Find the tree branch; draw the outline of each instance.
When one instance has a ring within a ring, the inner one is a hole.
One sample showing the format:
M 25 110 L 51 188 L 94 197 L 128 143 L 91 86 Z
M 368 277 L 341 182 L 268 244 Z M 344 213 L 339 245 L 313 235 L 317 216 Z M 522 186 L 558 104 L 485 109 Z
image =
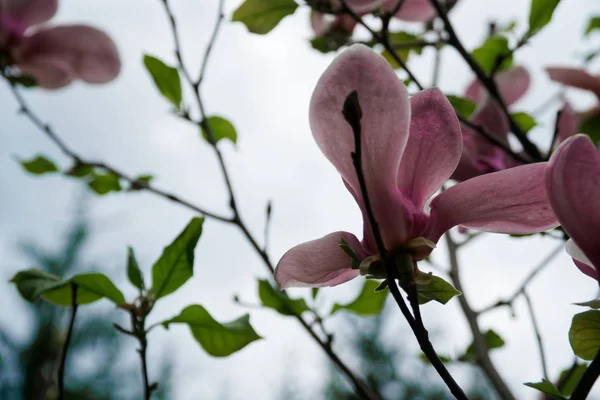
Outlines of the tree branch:
M 523 289 L 522 293 L 527 305 L 531 320 L 534 332 L 535 333 L 539 351 L 542 368 L 543 375 L 545 379 L 549 379 L 545 350 L 544 350 L 542 337 L 541 334 L 541 330 L 538 323 L 530 296 L 527 293 L 525 289 Z
M 586 399 L 594 384 L 600 375 L 600 352 L 598 352 L 594 359 L 588 366 L 582 377 L 575 388 L 569 400 L 582 400 Z
M 71 305 L 72 311 L 69 325 L 66 338 L 63 346 L 58 372 L 58 400 L 64 400 L 65 397 L 64 386 L 65 369 L 68 350 L 71 339 L 75 321 L 76 314 L 78 309 L 77 298 L 77 293 L 78 287 L 75 283 L 71 283 Z

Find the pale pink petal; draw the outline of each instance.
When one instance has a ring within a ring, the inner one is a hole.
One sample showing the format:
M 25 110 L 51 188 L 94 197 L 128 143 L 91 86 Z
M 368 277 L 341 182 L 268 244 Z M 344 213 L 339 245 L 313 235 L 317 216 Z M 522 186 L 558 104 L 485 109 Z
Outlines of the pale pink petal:
M 382 4 L 384 0 L 345 0 L 346 5 L 356 13 L 362 15 L 373 12 L 376 8 Z M 336 9 L 342 6 L 342 0 L 332 0 L 331 2 Z
M 559 145 L 568 138 L 577 133 L 579 125 L 579 118 L 576 111 L 572 108 L 568 102 L 565 102 L 561 110 L 558 122 L 558 127 L 553 147 L 557 147 Z
M 349 232 L 333 232 L 319 239 L 304 243 L 294 247 L 284 254 L 276 267 L 275 278 L 278 285 L 283 289 L 291 287 L 312 287 L 335 286 L 359 276 L 359 271 L 351 269 L 351 257 L 340 248 L 340 243 L 343 238 L 355 252 L 358 258 L 362 260 L 366 257 L 357 238 Z
M 510 129 L 508 119 L 496 101 L 489 97 L 478 110 L 474 114 L 471 119 L 474 124 L 482 127 L 489 133 L 505 145 L 509 147 L 508 134 Z M 466 126 L 463 126 L 463 131 L 468 131 L 468 135 L 472 137 L 474 146 L 476 152 L 474 156 L 476 164 L 480 170 L 484 173 L 492 172 L 505 169 L 504 161 L 506 152 L 499 146 L 493 143 L 485 137 L 481 133 Z
M 552 67 L 546 69 L 549 75 L 550 79 L 561 84 L 581 89 L 590 91 L 600 98 L 600 78 L 593 76 L 584 70 L 577 68 L 570 68 L 566 67 L 564 68 Z
M 17 19 L 24 28 L 45 22 L 52 18 L 56 13 L 58 6 L 58 0 L 0 0 L 0 15 L 5 16 L 11 19 Z
M 529 73 L 523 66 L 513 66 L 507 70 L 496 73 L 494 80 L 505 103 L 509 106 L 516 102 L 526 93 L 529 88 L 531 80 Z M 465 97 L 477 103 L 483 103 L 488 97 L 487 91 L 479 80 L 473 80 L 465 92 Z
M 311 9 L 310 18 L 311 28 L 316 36 L 321 36 L 327 32 L 329 25 L 326 20 L 326 15 L 320 12 Z
M 90 83 L 105 83 L 115 78 L 120 70 L 120 59 L 115 44 L 106 34 L 99 30 L 88 26 L 78 25 L 65 25 L 41 30 L 23 41 L 19 50 L 19 64 L 26 64 L 33 60 L 38 60 L 44 58 L 50 58 L 56 60 L 61 60 L 68 64 L 78 78 Z
M 77 77 L 75 73 L 67 63 L 63 60 L 50 57 L 41 57 L 30 59 L 27 63 L 19 64 L 18 66 L 22 74 L 32 76 L 35 80 L 37 85 L 42 88 L 49 89 L 57 89 L 65 86 L 71 83 Z
M 564 142 L 552 156 L 548 166 L 546 181 L 549 199 L 561 225 L 594 266 L 600 266 L 600 209 L 597 204 L 600 197 L 600 154 L 588 136 L 582 135 L 575 135 Z
M 471 156 L 469 152 L 465 149 L 463 149 L 458 165 L 453 173 L 450 178 L 459 182 L 470 179 L 477 176 L 481 175 L 482 172 L 476 167 L 474 161 Z
M 462 150 L 462 135 L 456 113 L 444 94 L 438 88 L 431 88 L 420 92 L 411 98 L 411 114 L 410 135 L 398 171 L 398 188 L 404 197 L 411 200 L 417 209 L 423 209 L 425 203 L 442 185 L 452 174 L 458 164 Z
M 567 242 L 565 247 L 568 254 L 572 257 L 575 264 L 583 273 L 595 279 L 598 279 L 598 275 L 596 270 L 589 259 L 585 255 L 583 252 L 571 238 Z
M 434 198 L 431 204 L 431 224 L 428 237 L 435 243 L 444 232 L 457 225 L 461 225 L 467 228 L 500 233 L 526 234 L 544 231 L 557 226 L 558 224 L 546 195 L 544 177 L 547 163 L 530 164 L 480 176 L 455 185 Z
M 323 153 L 332 163 L 355 193 L 361 193 L 351 155 L 355 151 L 354 136 L 351 128 L 342 114 L 342 107 L 348 95 L 356 90 L 362 110 L 361 134 L 363 168 L 373 211 L 382 231 L 386 244 L 397 245 L 406 240 L 406 233 L 402 200 L 398 195 L 396 187 L 398 168 L 408 137 L 410 118 L 409 98 L 406 89 L 385 59 L 364 45 L 353 45 L 336 58 L 320 79 L 311 99 L 309 119 L 314 138 Z
M 396 18 L 407 21 L 416 22 L 423 22 L 428 21 L 436 16 L 436 11 L 431 4 L 429 0 L 404 0 L 404 2 L 399 10 L 395 15 Z M 386 0 L 384 4 L 384 10 L 389 11 L 393 11 L 397 6 L 399 0 Z

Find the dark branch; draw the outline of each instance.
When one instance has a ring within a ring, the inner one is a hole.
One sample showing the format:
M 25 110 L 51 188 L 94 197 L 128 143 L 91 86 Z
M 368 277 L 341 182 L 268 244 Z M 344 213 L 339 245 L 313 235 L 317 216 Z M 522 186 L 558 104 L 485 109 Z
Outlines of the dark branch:
M 78 307 L 77 300 L 77 293 L 78 287 L 75 283 L 71 283 L 71 305 L 72 311 L 69 325 L 66 338 L 63 346 L 58 372 L 58 400 L 64 400 L 64 394 L 65 396 L 64 387 L 65 369 L 66 363 L 68 350 L 72 335 L 74 327 L 75 319 Z
M 600 352 L 598 352 L 593 361 L 589 365 L 583 375 L 581 379 L 575 388 L 569 400 L 582 400 L 586 399 L 594 384 L 600 375 Z

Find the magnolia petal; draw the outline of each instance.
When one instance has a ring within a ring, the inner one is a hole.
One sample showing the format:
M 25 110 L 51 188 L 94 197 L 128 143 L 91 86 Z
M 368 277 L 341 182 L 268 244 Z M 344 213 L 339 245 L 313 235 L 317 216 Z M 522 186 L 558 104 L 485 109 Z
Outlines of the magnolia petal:
M 320 36 L 326 33 L 329 26 L 326 20 L 326 15 L 320 12 L 311 9 L 310 17 L 310 21 L 311 27 L 313 31 L 316 36 Z
M 564 142 L 552 156 L 547 170 L 546 181 L 548 196 L 553 209 L 561 225 L 590 261 L 592 265 L 600 266 L 600 210 L 597 205 L 600 197 L 600 155 L 589 137 L 584 135 L 575 135 Z
M 359 275 L 359 271 L 351 269 L 351 258 L 339 247 L 343 238 L 356 253 L 357 257 L 362 261 L 366 256 L 358 240 L 353 234 L 345 232 L 333 232 L 319 239 L 300 244 L 286 252 L 278 263 L 275 273 L 275 279 L 278 285 L 283 289 L 291 287 L 312 287 L 335 286 L 350 280 Z
M 579 125 L 579 118 L 576 111 L 575 111 L 566 100 L 560 112 L 559 118 L 557 122 L 557 130 L 555 139 L 553 145 L 554 148 L 558 147 L 561 143 L 570 137 L 577 133 Z
M 58 6 L 58 0 L 2 0 L 0 3 L 0 14 L 9 18 L 18 20 L 20 24 L 22 24 L 24 28 L 45 22 L 52 18 L 56 13 Z
M 117 49 L 114 43 L 104 32 L 88 26 L 80 25 L 66 25 L 41 30 L 24 40 L 18 52 L 20 56 L 19 64 L 27 64 L 34 60 L 47 59 L 60 60 L 69 65 L 78 78 L 90 83 L 105 83 L 116 77 L 120 70 L 121 65 Z
M 518 101 L 526 93 L 529 88 L 531 80 L 529 73 L 523 66 L 514 66 L 509 69 L 496 74 L 494 80 L 505 103 L 509 106 Z M 483 103 L 488 97 L 487 91 L 479 80 L 474 80 L 469 86 L 465 93 L 465 97 L 477 103 Z
M 356 90 L 362 111 L 361 129 L 362 159 L 363 169 L 372 208 L 386 244 L 395 245 L 406 239 L 407 235 L 403 220 L 404 212 L 402 200 L 398 195 L 396 187 L 398 168 L 408 138 L 410 118 L 410 109 L 407 91 L 385 59 L 364 45 L 353 45 L 334 60 L 319 80 L 312 97 L 310 107 L 310 124 L 314 138 L 321 150 L 356 194 L 362 195 L 351 155 L 355 150 L 354 136 L 351 128 L 342 114 L 342 107 L 348 95 Z
M 552 67 L 545 69 L 549 75 L 550 79 L 561 84 L 585 90 L 592 91 L 596 96 L 600 98 L 600 79 L 579 68 L 567 68 Z
M 429 1 L 431 0 L 404 0 L 404 2 L 394 16 L 399 19 L 414 22 L 423 22 L 431 20 L 436 15 L 436 11 Z M 386 0 L 383 7 L 385 11 L 393 11 L 397 6 L 399 0 Z
M 598 279 L 598 275 L 596 270 L 593 266 L 591 261 L 587 258 L 583 252 L 572 239 L 569 239 L 566 244 L 565 248 L 568 254 L 572 257 L 575 264 L 581 272 L 595 279 Z
M 57 89 L 68 85 L 76 78 L 76 74 L 67 63 L 63 60 L 50 57 L 41 57 L 37 58 L 31 59 L 26 63 L 20 64 L 18 66 L 22 74 L 32 76 L 35 80 L 37 85 L 42 88 L 49 89 Z
M 411 98 L 411 114 L 410 135 L 398 171 L 398 188 L 404 198 L 411 200 L 417 209 L 423 209 L 425 203 L 442 185 L 452 174 L 459 162 L 462 150 L 462 135 L 456 113 L 447 99 L 439 89 L 431 88 L 420 92 Z
M 382 4 L 384 0 L 345 0 L 345 4 L 352 10 L 357 14 L 362 15 L 373 12 L 376 8 Z M 342 0 L 332 0 L 332 3 L 336 9 L 340 8 L 342 5 Z
M 547 198 L 544 185 L 545 170 L 547 163 L 530 164 L 480 176 L 455 185 L 434 198 L 431 204 L 431 213 L 429 233 L 429 239 L 436 242 L 442 234 L 454 226 L 461 225 L 467 228 L 499 233 L 527 234 L 544 231 L 558 225 Z
M 472 122 L 476 125 L 483 127 L 489 133 L 505 145 L 509 147 L 508 135 L 510 128 L 508 120 L 506 116 L 496 101 L 490 98 L 488 98 L 472 117 Z M 469 134 L 473 139 L 475 150 L 474 158 L 477 165 L 484 173 L 497 171 L 505 169 L 504 159 L 506 154 L 504 149 L 493 143 L 480 133 L 468 127 L 465 128 L 470 131 Z

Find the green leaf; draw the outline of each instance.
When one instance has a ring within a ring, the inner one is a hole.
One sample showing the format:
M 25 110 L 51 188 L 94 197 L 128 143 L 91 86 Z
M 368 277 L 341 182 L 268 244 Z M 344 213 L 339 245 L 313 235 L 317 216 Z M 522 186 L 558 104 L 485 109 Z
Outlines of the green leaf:
M 562 387 L 561 393 L 565 396 L 570 396 L 587 368 L 587 364 L 578 364 L 573 368 L 568 368 L 561 371 L 558 382 L 560 382 Z
M 578 303 L 573 303 L 576 305 L 587 307 L 589 307 L 593 309 L 600 309 L 600 299 L 596 299 L 590 301 Z
M 579 132 L 588 135 L 593 142 L 597 145 L 600 141 L 600 114 L 596 114 L 598 115 L 593 116 L 582 121 L 579 127 Z
M 117 304 L 125 303 L 125 298 L 118 288 L 104 274 L 98 273 L 89 273 L 76 275 L 67 280 L 62 280 L 59 276 L 37 269 L 30 269 L 17 273 L 10 281 L 15 283 L 21 295 L 27 300 L 31 302 L 35 301 L 40 297 L 52 303 L 63 306 L 71 306 L 72 302 L 71 283 L 78 285 L 77 294 L 77 304 L 88 304 L 96 301 L 102 298 L 106 298 Z
M 513 61 L 512 54 L 508 46 L 508 40 L 505 36 L 495 35 L 489 37 L 484 43 L 483 45 L 473 51 L 472 55 L 476 62 L 477 61 L 486 74 L 490 74 L 496 67 L 496 71 L 500 71 L 508 69 L 512 65 Z M 501 57 L 503 59 L 502 63 L 497 67 L 496 66 Z
M 111 192 L 117 192 L 122 190 L 120 182 L 120 178 L 116 175 L 110 172 L 104 173 L 99 173 L 93 172 L 91 180 L 88 182 L 88 186 L 96 193 L 100 195 L 104 195 Z
M 349 303 L 344 305 L 336 303 L 334 304 L 330 314 L 333 314 L 340 310 L 344 310 L 363 316 L 377 315 L 381 313 L 385 305 L 385 302 L 387 298 L 388 290 L 377 292 L 374 290 L 379 286 L 379 282 L 374 280 L 365 280 L 363 287 L 356 299 Z
M 264 307 L 271 308 L 283 315 L 289 316 L 300 315 L 302 312 L 310 310 L 304 299 L 292 299 L 273 287 L 267 280 L 258 280 L 258 291 L 259 297 Z
M 531 129 L 538 125 L 537 121 L 529 114 L 522 112 L 517 112 L 511 114 L 517 125 L 521 128 L 524 133 L 528 133 Z
M 446 364 L 450 363 L 454 361 L 451 357 L 439 354 L 438 353 L 438 357 L 442 363 Z M 431 364 L 431 362 L 423 352 L 422 352 L 418 354 L 418 358 L 423 362 L 427 364 Z
M 431 280 L 426 285 L 418 285 L 417 288 L 419 304 L 425 304 L 433 300 L 445 305 L 449 300 L 458 295 L 463 294 L 443 279 L 437 276 L 431 275 Z
M 413 47 L 407 47 L 408 44 L 419 42 L 420 36 L 401 31 L 399 32 L 394 32 L 389 34 L 389 41 L 391 46 L 395 48 L 395 52 L 404 62 L 408 61 L 411 51 L 415 52 L 417 54 L 422 54 L 423 46 L 416 45 Z M 395 69 L 399 69 L 401 66 L 387 49 L 386 49 L 381 52 L 381 54 L 390 64 Z
M 555 9 L 561 0 L 531 0 L 531 6 L 529 16 L 529 24 L 528 35 L 530 36 L 536 33 L 540 30 L 550 22 Z
M 134 178 L 134 182 L 132 182 L 128 191 L 137 191 L 142 190 L 142 189 L 147 187 L 154 178 L 154 176 L 150 175 L 140 175 Z
M 311 295 L 313 300 L 316 299 L 317 296 L 319 292 L 319 288 L 317 287 L 311 289 Z
M 129 281 L 137 288 L 141 291 L 144 290 L 144 281 L 141 269 L 140 268 L 136 259 L 134 251 L 132 247 L 128 247 L 127 269 L 127 273 Z
M 490 350 L 502 347 L 505 345 L 505 341 L 494 331 L 490 329 L 483 335 L 488 348 Z M 474 344 L 470 344 L 464 355 L 459 358 L 459 360 L 464 361 L 474 361 L 476 358 L 476 354 Z
M 34 77 L 26 75 L 22 75 L 20 76 L 7 76 L 6 79 L 7 79 L 11 82 L 26 88 L 33 88 L 38 86 L 36 81 Z
M 471 100 L 459 96 L 453 95 L 447 95 L 446 96 L 452 106 L 457 114 L 465 118 L 469 118 L 473 113 L 477 107 L 476 103 Z
M 238 9 L 234 11 L 232 18 L 232 22 L 242 22 L 250 32 L 257 34 L 266 34 L 276 27 L 283 18 L 294 13 L 298 6 L 296 2 L 292 0 L 246 0 Z
M 161 323 L 167 330 L 171 323 L 184 323 L 188 325 L 193 335 L 196 340 L 208 354 L 217 357 L 225 357 L 240 350 L 250 343 L 262 338 L 254 331 L 249 322 L 249 315 L 247 314 L 231 322 L 222 324 L 213 319 L 206 309 L 199 305 L 190 305 L 183 310 L 180 315 Z
M 228 120 L 218 116 L 213 116 L 206 119 L 216 145 L 221 139 L 227 139 L 236 145 L 237 141 L 237 133 L 233 125 Z M 201 130 L 202 136 L 209 144 L 211 143 L 205 130 L 201 123 Z
M 194 250 L 201 235 L 204 218 L 197 217 L 192 219 L 183 231 L 169 246 L 165 247 L 161 257 L 157 260 L 152 269 L 152 275 L 153 285 L 151 290 L 154 294 L 156 299 L 163 297 L 175 291 L 185 283 L 193 274 Z
M 57 172 L 59 170 L 55 164 L 46 157 L 41 155 L 37 155 L 36 157 L 30 160 L 21 160 L 19 161 L 23 168 L 28 172 L 35 175 L 41 175 L 47 173 Z
M 143 59 L 145 67 L 151 75 L 157 87 L 162 95 L 170 102 L 174 105 L 177 110 L 181 109 L 182 97 L 182 92 L 180 78 L 178 70 L 165 64 L 164 62 L 152 56 L 146 54 Z
M 66 175 L 78 178 L 81 178 L 89 176 L 93 174 L 94 170 L 92 166 L 85 164 L 80 163 L 76 163 L 70 168 L 65 173 Z
M 535 383 L 529 382 L 524 385 L 534 388 L 547 395 L 555 399 L 566 400 L 566 399 L 554 385 L 553 383 L 545 379 L 540 382 Z
M 577 356 L 585 360 L 592 360 L 596 355 L 600 349 L 600 311 L 595 310 L 592 310 L 577 314 L 573 317 L 571 326 L 569 332 L 569 341 L 574 352 Z
M 600 29 L 600 16 L 593 16 L 595 17 L 591 17 L 585 30 L 585 36 L 589 36 L 593 31 L 598 30 Z

